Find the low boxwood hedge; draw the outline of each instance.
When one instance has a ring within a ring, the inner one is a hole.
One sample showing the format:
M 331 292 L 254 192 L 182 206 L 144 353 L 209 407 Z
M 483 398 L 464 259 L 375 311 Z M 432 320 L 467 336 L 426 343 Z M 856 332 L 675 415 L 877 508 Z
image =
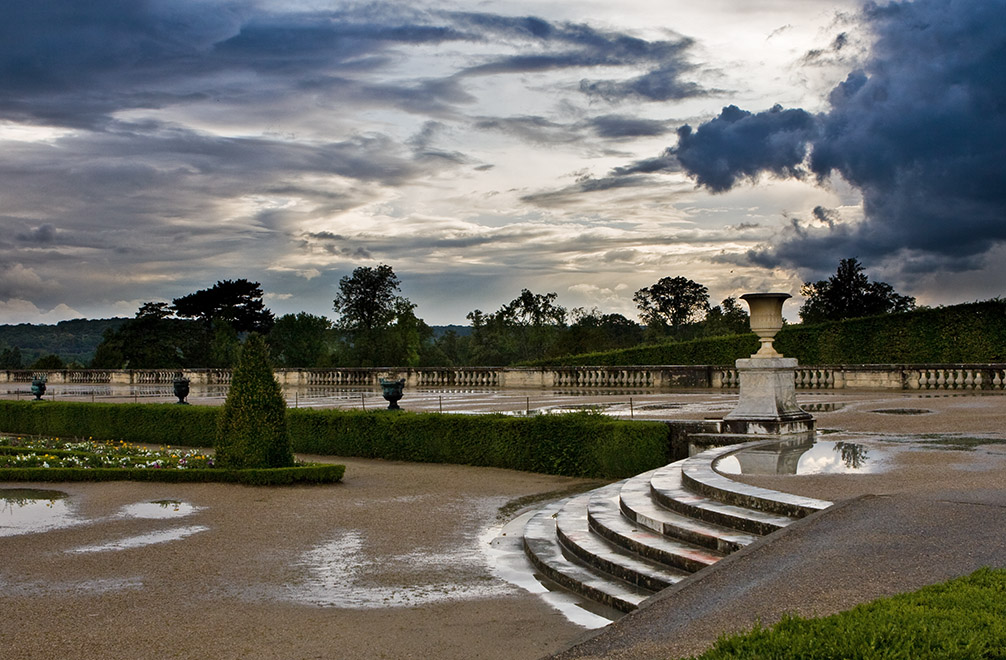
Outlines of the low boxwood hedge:
M 247 469 L 229 469 L 223 468 L 201 469 L 111 468 L 0 468 L 0 482 L 70 482 L 133 481 L 183 483 L 223 482 L 257 486 L 307 484 L 328 484 L 340 481 L 345 471 L 345 465 L 312 465 L 281 468 Z
M 440 462 L 505 468 L 561 475 L 601 478 L 625 478 L 667 463 L 670 459 L 669 427 L 664 423 L 617 420 L 591 413 L 515 417 L 503 415 L 457 415 L 430 413 L 293 409 L 287 411 L 289 433 L 294 452 L 424 462 Z M 6 432 L 180 446 L 209 446 L 214 436 L 220 408 L 166 404 L 117 404 L 62 402 L 0 401 L 0 428 Z

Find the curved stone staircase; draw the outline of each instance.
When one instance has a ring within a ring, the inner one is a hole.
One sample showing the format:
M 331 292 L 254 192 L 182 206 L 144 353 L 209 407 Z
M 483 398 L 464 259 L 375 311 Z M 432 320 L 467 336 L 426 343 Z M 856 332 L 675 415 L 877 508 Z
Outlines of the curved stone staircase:
M 524 528 L 524 549 L 531 562 L 547 578 L 580 595 L 625 612 L 635 609 L 644 599 L 760 538 L 809 514 L 831 506 L 830 502 L 755 487 L 730 480 L 712 469 L 717 460 L 731 453 L 779 441 L 772 439 L 712 448 L 680 461 L 595 490 L 552 503 L 531 517 Z

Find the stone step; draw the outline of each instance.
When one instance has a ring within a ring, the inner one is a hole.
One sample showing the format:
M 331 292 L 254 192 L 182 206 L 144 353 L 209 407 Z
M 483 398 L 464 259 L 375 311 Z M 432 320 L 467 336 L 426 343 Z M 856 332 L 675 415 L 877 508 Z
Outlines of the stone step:
M 737 482 L 715 471 L 714 466 L 718 460 L 736 452 L 777 443 L 778 439 L 750 442 L 737 446 L 727 446 L 711 448 L 681 462 L 681 483 L 684 488 L 694 493 L 725 503 L 795 518 L 801 518 L 831 506 L 832 502 L 775 491 Z
M 642 526 L 664 535 L 727 554 L 735 552 L 758 539 L 759 535 L 745 532 L 686 516 L 661 506 L 654 500 L 650 487 L 650 478 L 656 470 L 650 470 L 625 481 L 619 494 L 619 507 L 627 518 Z
M 654 499 L 662 506 L 687 516 L 729 527 L 752 534 L 765 535 L 791 524 L 796 518 L 784 515 L 756 510 L 732 504 L 726 504 L 689 490 L 684 486 L 681 468 L 698 457 L 692 457 L 655 470 L 650 477 L 650 492 Z
M 723 557 L 724 553 L 664 535 L 643 526 L 626 517 L 622 512 L 619 505 L 621 489 L 624 481 L 592 492 L 587 507 L 587 519 L 591 531 L 622 548 L 649 559 L 692 573 L 711 565 Z
M 560 500 L 545 507 L 529 519 L 524 529 L 524 550 L 532 564 L 547 578 L 576 593 L 624 612 L 629 612 L 637 608 L 640 603 L 651 595 L 652 591 L 614 578 L 598 570 L 585 566 L 578 560 L 567 555 L 558 542 L 555 517 L 566 501 Z
M 690 572 L 648 559 L 615 544 L 595 533 L 589 527 L 587 509 L 593 492 L 568 498 L 557 513 L 555 518 L 557 539 L 567 551 L 588 565 L 619 579 L 653 591 L 658 591 L 674 584 L 688 576 Z

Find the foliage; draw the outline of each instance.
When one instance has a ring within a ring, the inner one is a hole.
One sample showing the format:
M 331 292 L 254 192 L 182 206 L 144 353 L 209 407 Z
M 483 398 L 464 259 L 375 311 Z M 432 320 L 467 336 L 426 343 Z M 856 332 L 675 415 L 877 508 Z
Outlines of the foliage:
M 175 314 L 180 317 L 200 319 L 208 325 L 215 321 L 227 322 L 236 332 L 252 332 L 267 333 L 274 322 L 273 315 L 265 306 L 262 299 L 263 293 L 259 282 L 252 282 L 243 279 L 218 281 L 214 286 L 173 300 L 172 307 Z
M 812 325 L 784 326 L 777 335 L 773 345 L 779 352 L 806 365 L 844 364 L 983 363 L 1006 361 L 1006 300 L 994 299 L 988 301 Z M 646 345 L 622 350 L 563 357 L 555 360 L 543 360 L 531 364 L 592 365 L 730 365 L 738 358 L 749 357 L 759 347 L 756 337 L 750 333 L 682 342 Z
M 67 366 L 58 355 L 51 354 L 40 357 L 31 364 L 29 368 L 37 370 L 59 370 L 63 369 Z
M 0 369 L 22 369 L 24 365 L 23 358 L 19 347 L 12 348 L 4 348 L 0 353 Z
M 424 462 L 452 463 L 505 468 L 571 476 L 614 478 L 627 477 L 665 464 L 669 461 L 670 445 L 668 426 L 663 423 L 620 421 L 589 413 L 519 417 L 503 415 L 465 415 L 348 411 L 304 409 L 290 412 L 290 428 L 298 452 Z
M 536 294 L 524 288 L 518 297 L 503 306 L 496 312 L 488 315 L 479 310 L 475 310 L 467 315 L 473 326 L 472 339 L 472 358 L 478 365 L 502 365 L 541 358 L 552 353 L 566 326 L 566 309 L 555 304 L 557 293 Z
M 672 334 L 686 324 L 701 317 L 709 310 L 708 290 L 705 286 L 684 277 L 663 277 L 656 284 L 637 290 L 633 298 L 640 312 L 640 317 L 651 332 L 659 335 Z
M 871 282 L 856 258 L 841 259 L 836 274 L 815 283 L 805 282 L 800 293 L 807 298 L 799 312 L 802 322 L 809 324 L 908 311 L 915 307 L 915 298 L 896 293 L 891 285 L 883 282 Z
M 722 300 L 721 305 L 713 306 L 707 314 L 703 324 L 703 336 L 709 336 L 735 335 L 748 333 L 750 326 L 750 320 L 748 314 L 733 296 Z
M 345 467 L 341 465 L 301 465 L 289 468 L 240 470 L 214 467 L 213 457 L 197 452 L 164 447 L 157 449 L 120 442 L 70 441 L 57 438 L 17 438 L 0 438 L 0 481 L 111 481 L 224 482 L 251 485 L 284 485 L 298 483 L 333 483 L 342 479 Z
M 159 317 L 155 315 L 143 315 L 128 320 L 119 327 L 108 329 L 102 342 L 98 345 L 91 367 L 112 369 L 127 368 L 163 368 L 167 369 L 206 366 L 211 363 L 211 337 L 202 323 L 195 321 Z
M 302 312 L 297 314 L 287 314 L 278 318 L 266 339 L 270 349 L 270 353 L 276 365 L 280 367 L 300 367 L 305 368 L 325 366 L 329 356 L 329 346 L 332 323 L 325 317 Z
M 350 276 L 344 276 L 339 283 L 339 292 L 333 302 L 334 309 L 340 315 L 335 326 L 344 336 L 347 342 L 337 359 L 339 363 L 349 366 L 415 366 L 419 364 L 421 350 L 432 338 L 432 332 L 426 324 L 414 314 L 415 305 L 399 294 L 400 281 L 390 266 L 383 264 L 374 267 L 357 267 Z
M 223 467 L 238 468 L 263 468 L 286 467 L 294 464 L 286 422 L 286 405 L 279 385 L 269 364 L 267 346 L 260 335 L 251 334 L 241 350 L 240 358 L 232 376 L 229 392 L 219 419 L 214 446 L 218 463 Z
M 584 353 L 608 349 L 625 348 L 639 344 L 643 337 L 643 328 L 637 323 L 619 314 L 602 314 L 596 307 L 589 311 L 582 308 L 574 308 L 571 312 L 572 322 L 564 333 L 559 338 L 553 351 L 554 355 L 563 355 Z
M 122 325 L 128 319 L 117 318 L 113 319 L 77 319 L 60 322 L 54 325 L 34 324 L 0 325 L 0 368 L 9 369 L 18 369 L 30 364 L 40 357 L 49 354 L 58 355 L 65 363 L 89 364 L 106 331 Z
M 588 413 L 533 416 L 424 414 L 405 412 L 296 409 L 287 411 L 288 428 L 293 450 L 303 453 L 477 465 L 565 475 L 606 478 L 627 477 L 666 464 L 670 459 L 669 426 L 658 422 L 624 421 Z M 221 408 L 162 404 L 103 404 L 99 403 L 0 401 L 0 428 L 27 434 L 78 437 L 179 446 L 205 446 L 213 436 Z
M 870 658 L 956 660 L 1002 657 L 1006 639 L 1006 570 L 983 568 L 969 575 L 913 592 L 877 600 L 835 615 L 811 619 L 789 616 L 770 628 L 757 627 L 749 633 L 723 637 L 708 651 L 696 657 L 700 660 L 731 660 L 785 658 L 800 658 L 808 660 L 836 660 L 850 658 Z

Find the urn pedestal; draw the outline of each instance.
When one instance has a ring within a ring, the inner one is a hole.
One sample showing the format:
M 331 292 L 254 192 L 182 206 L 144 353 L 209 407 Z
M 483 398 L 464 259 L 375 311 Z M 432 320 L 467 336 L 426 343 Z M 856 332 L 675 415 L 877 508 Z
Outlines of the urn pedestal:
M 798 364 L 797 359 L 784 357 L 773 348 L 774 335 L 782 328 L 782 305 L 791 295 L 783 293 L 759 293 L 740 296 L 748 303 L 751 310 L 751 326 L 761 342 L 759 350 L 749 358 L 737 359 L 736 364 L 740 389 L 738 404 L 723 420 L 722 432 L 759 435 L 808 435 L 814 432 L 814 417 L 797 406 L 795 391 L 795 370 Z

